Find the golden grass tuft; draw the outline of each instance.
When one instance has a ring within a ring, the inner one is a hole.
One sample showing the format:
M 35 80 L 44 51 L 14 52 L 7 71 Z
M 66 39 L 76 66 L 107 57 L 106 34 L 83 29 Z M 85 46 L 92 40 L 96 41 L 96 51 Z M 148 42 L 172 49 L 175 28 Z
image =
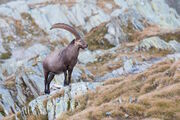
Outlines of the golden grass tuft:
M 37 116 L 33 115 L 29 115 L 28 117 L 27 115 L 27 120 L 48 120 L 48 117 L 45 115 L 39 115 Z

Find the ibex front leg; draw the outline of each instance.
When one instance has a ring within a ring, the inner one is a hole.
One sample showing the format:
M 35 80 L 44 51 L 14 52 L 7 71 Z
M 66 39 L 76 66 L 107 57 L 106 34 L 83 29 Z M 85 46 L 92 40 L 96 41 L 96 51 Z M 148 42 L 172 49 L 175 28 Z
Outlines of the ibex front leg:
M 69 69 L 68 72 L 68 86 L 71 82 L 71 77 L 73 69 Z
M 68 85 L 67 80 L 67 71 L 64 71 L 64 86 L 67 86 Z

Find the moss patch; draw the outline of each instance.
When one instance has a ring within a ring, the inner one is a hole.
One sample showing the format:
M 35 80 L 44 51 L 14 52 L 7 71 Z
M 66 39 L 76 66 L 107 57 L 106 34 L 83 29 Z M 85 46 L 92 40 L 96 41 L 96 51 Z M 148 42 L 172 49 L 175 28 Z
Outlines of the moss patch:
M 180 31 L 173 33 L 169 33 L 162 35 L 160 35 L 160 38 L 168 42 L 171 40 L 175 40 L 179 42 L 180 42 Z
M 3 106 L 0 105 L 0 113 L 4 116 L 5 116 L 5 112 Z
M 35 21 L 29 13 L 21 13 L 21 17 L 26 21 L 28 26 L 26 26 L 28 27 L 24 29 L 29 33 L 30 33 L 34 36 L 44 35 L 48 35 L 47 34 L 44 30 L 40 29 L 38 25 L 37 25 Z
M 1 53 L 0 55 L 0 59 L 9 59 L 11 57 L 12 53 L 9 51 L 5 53 Z
M 135 31 L 134 27 L 131 21 L 129 19 L 128 22 L 127 26 L 123 25 L 120 27 L 122 28 L 124 33 L 128 33 L 127 34 L 128 39 L 127 37 L 128 41 L 133 41 L 133 40 L 135 36 L 134 37 Z
M 114 45 L 111 45 L 104 37 L 107 32 L 107 30 L 106 23 L 104 23 L 102 24 L 97 27 L 93 29 L 86 35 L 85 40 L 87 41 L 88 45 L 88 49 L 91 50 L 104 49 L 108 49 L 114 47 Z

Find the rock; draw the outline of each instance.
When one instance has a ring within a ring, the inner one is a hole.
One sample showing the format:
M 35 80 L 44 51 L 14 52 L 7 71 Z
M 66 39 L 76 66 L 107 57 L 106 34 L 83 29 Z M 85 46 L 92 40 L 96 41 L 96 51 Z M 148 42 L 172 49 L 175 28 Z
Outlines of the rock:
M 125 60 L 124 65 L 123 67 L 126 73 L 130 73 L 133 72 L 133 63 L 132 59 L 128 60 Z
M 119 6 L 121 9 L 121 11 L 123 11 L 128 8 L 128 2 L 124 0 L 114 0 L 115 4 Z M 117 15 L 118 15 L 118 14 L 117 13 Z M 113 14 L 113 16 L 114 16 L 114 15 Z M 115 16 L 116 16 L 116 15 L 115 14 Z
M 85 51 L 80 52 L 78 59 L 81 63 L 85 64 L 94 62 L 96 59 L 96 58 L 95 54 L 90 51 L 87 50 Z M 88 58 L 88 59 L 87 60 L 87 58 Z
M 37 93 L 41 91 L 36 91 L 38 90 L 34 87 L 38 87 L 33 85 L 37 85 L 35 84 L 30 83 L 32 82 L 28 82 L 32 79 L 29 79 L 27 75 L 24 73 L 24 75 L 22 75 L 23 82 L 25 83 L 25 84 L 30 90 L 34 97 L 38 97 L 40 93 Z M 42 87 L 42 89 L 43 89 L 43 88 Z
M 118 10 L 116 10 L 120 12 L 112 13 L 113 14 L 118 14 L 116 15 L 112 15 L 114 16 L 108 24 L 107 23 L 108 32 L 105 37 L 110 43 L 116 46 L 123 42 L 124 41 L 130 41 L 134 38 L 131 38 L 131 36 L 135 30 L 143 30 L 145 26 L 145 24 L 140 21 L 142 21 L 144 20 L 143 16 L 140 15 L 136 9 L 128 9 L 128 11 L 126 12 L 124 12 L 119 9 Z M 129 29 L 130 28 L 132 29 Z
M 54 119 L 61 114 L 63 114 L 61 113 L 70 109 L 74 109 L 75 108 L 74 101 L 75 96 L 82 95 L 80 94 L 84 94 L 88 91 L 86 90 L 95 90 L 96 87 L 100 85 L 100 83 L 86 83 L 82 82 L 80 83 L 74 83 L 70 86 L 72 87 L 65 87 L 61 89 L 63 90 L 57 90 L 50 93 L 50 95 L 48 95 L 40 96 L 35 99 L 29 103 L 28 107 L 30 107 L 30 111 L 32 111 L 32 115 L 41 115 L 39 114 L 46 115 L 47 113 L 48 119 Z M 27 107 L 26 109 L 28 109 Z M 29 114 L 31 114 L 30 112 Z
M 27 103 L 27 99 L 24 93 L 25 91 L 24 92 L 22 88 L 19 83 L 18 85 L 17 83 L 16 87 L 17 91 L 17 97 L 16 97 L 20 105 L 22 106 Z
M 168 43 L 172 48 L 175 52 L 180 52 L 180 43 L 175 40 L 173 40 Z
M 129 98 L 129 103 L 132 103 L 133 101 L 133 99 L 131 95 Z
M 176 10 L 179 15 L 180 15 L 180 1 L 178 0 L 165 0 L 168 4 L 168 5 Z
M 94 90 L 102 83 L 96 82 L 91 83 L 77 82 L 80 81 L 84 81 L 84 75 L 96 81 L 103 81 L 112 78 L 118 77 L 123 75 L 140 73 L 154 64 L 167 58 L 178 60 L 180 57 L 179 53 L 180 49 L 178 41 L 178 37 L 174 38 L 169 42 L 166 42 L 164 38 L 154 37 L 150 37 L 151 35 L 144 37 L 141 43 L 135 48 L 138 50 L 145 50 L 150 51 L 152 47 L 159 50 L 167 50 L 174 51 L 177 53 L 161 58 L 152 59 L 134 63 L 132 58 L 124 58 L 124 65 L 102 76 L 95 76 L 86 68 L 88 63 L 101 62 L 103 59 L 97 60 L 96 56 L 105 54 L 107 51 L 103 49 L 108 49 L 110 54 L 118 53 L 117 49 L 121 48 L 120 44 L 125 41 L 130 41 L 134 40 L 133 34 L 138 31 L 142 31 L 149 25 L 158 25 L 161 27 L 167 27 L 169 31 L 163 31 L 162 34 L 175 33 L 170 28 L 173 30 L 180 26 L 180 18 L 177 12 L 174 10 L 179 8 L 178 7 L 170 4 L 171 8 L 164 2 L 168 0 L 153 0 L 149 1 L 143 0 L 114 0 L 114 3 L 108 2 L 103 6 L 110 10 L 107 12 L 99 6 L 97 0 L 79 0 L 71 5 L 61 4 L 57 3 L 57 1 L 41 0 L 22 0 L 20 1 L 14 1 L 0 5 L 0 70 L 0 119 L 5 116 L 16 114 L 16 115 L 12 117 L 17 119 L 17 113 L 21 112 L 22 119 L 27 119 L 27 115 L 43 115 L 49 119 L 56 119 L 58 115 L 63 113 L 65 111 L 74 110 L 77 104 L 74 98 L 78 95 L 84 94 L 89 90 Z M 90 35 L 89 39 L 84 39 L 89 42 L 89 50 L 81 51 L 79 57 L 79 67 L 75 67 L 72 75 L 72 79 L 74 82 L 71 86 L 63 87 L 64 76 L 63 74 L 55 76 L 55 77 L 51 84 L 51 95 L 42 95 L 44 92 L 44 79 L 42 65 L 42 59 L 52 50 L 57 48 L 54 47 L 61 47 L 65 45 L 54 41 L 58 41 L 66 39 L 70 42 L 74 37 L 72 34 L 65 30 L 49 30 L 52 24 L 58 22 L 62 22 L 70 25 L 76 28 L 80 32 L 81 36 L 89 32 L 94 28 L 95 29 L 94 33 Z M 161 30 L 158 34 L 153 36 L 157 36 L 161 35 Z M 12 75 L 17 75 L 14 77 L 6 78 Z M 111 113 L 107 112 L 107 116 L 111 115 Z M 118 102 L 122 103 L 121 97 Z M 133 102 L 133 98 L 129 101 Z M 125 117 L 130 116 L 125 114 Z M 117 58 L 116 61 L 121 60 Z M 176 32 L 178 35 L 179 31 Z
M 158 50 L 164 50 L 171 51 L 172 49 L 170 45 L 166 42 L 158 37 L 149 37 L 151 38 L 147 38 L 143 39 L 141 43 L 139 44 L 137 49 L 140 50 L 144 51 L 148 51 L 152 49 L 153 48 L 157 49 Z
M 110 112 L 106 112 L 106 116 L 111 116 L 112 113 Z
M 14 13 L 16 11 L 18 13 L 28 12 L 29 10 L 28 3 L 27 5 L 26 1 L 13 1 L 6 4 L 9 8 L 10 8 L 14 10 Z M 17 8 L 17 6 L 18 6 L 18 7 Z
M 128 118 L 130 116 L 127 114 L 125 114 L 125 118 Z
M 51 84 L 62 85 L 64 85 L 64 74 L 59 74 L 61 75 L 55 75 L 55 76 Z
M 26 50 L 25 51 L 25 57 L 30 57 L 28 58 L 33 57 L 39 55 L 40 56 L 46 55 L 51 52 L 50 51 L 46 46 L 45 46 L 41 44 L 34 44 L 34 45 L 30 47 Z
M 20 14 L 16 11 L 15 12 L 12 8 L 8 7 L 5 3 L 4 5 L 1 5 L 0 8 L 0 14 L 4 16 L 13 17 L 15 19 L 16 19 L 20 20 L 21 18 Z M 4 12 L 5 11 L 7 12 Z
M 142 72 L 150 67 L 154 64 L 159 62 L 165 59 L 167 57 L 163 58 L 158 58 L 152 59 L 148 61 L 146 61 L 139 63 L 133 64 L 133 67 L 130 61 L 126 63 L 128 65 L 124 65 L 127 66 L 127 71 L 125 71 L 124 66 L 117 69 L 113 70 L 113 71 L 106 74 L 102 76 L 98 77 L 95 78 L 95 81 L 102 81 L 100 82 L 107 80 L 111 78 L 116 78 L 122 75 L 130 74 L 137 73 L 135 74 Z
M 16 107 L 18 106 L 16 106 L 12 97 L 9 91 L 6 89 L 1 85 L 0 86 L 0 92 L 1 90 L 0 94 L 1 98 L 1 102 L 0 102 L 3 108 L 4 113 L 5 115 L 9 115 L 13 112 L 17 112 L 17 108 Z
M 108 3 L 104 5 L 106 6 L 105 7 L 109 9 L 112 9 L 112 4 Z
M 123 101 L 121 97 L 119 97 L 118 101 L 120 104 L 124 102 Z
M 72 81 L 75 82 L 79 82 L 81 79 L 82 72 L 79 68 L 75 67 L 72 73 Z
M 136 1 L 132 1 L 130 2 L 132 3 L 128 2 L 130 6 L 133 6 L 137 8 L 137 9 L 140 13 L 141 14 L 147 19 L 150 21 L 151 21 L 159 25 L 166 27 L 170 27 L 170 28 L 174 27 L 175 28 L 179 26 L 180 26 L 180 22 L 179 17 L 175 17 L 178 16 L 175 10 L 174 10 L 170 8 L 169 8 L 168 4 L 166 4 L 165 0 L 160 0 L 144 1 L 138 0 Z

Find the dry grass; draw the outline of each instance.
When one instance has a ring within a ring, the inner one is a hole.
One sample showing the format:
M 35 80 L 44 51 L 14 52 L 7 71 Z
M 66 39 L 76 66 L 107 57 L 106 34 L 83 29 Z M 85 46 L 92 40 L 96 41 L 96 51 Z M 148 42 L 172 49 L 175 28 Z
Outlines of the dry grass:
M 49 1 L 39 2 L 41 3 L 29 4 L 28 6 L 33 9 L 34 8 L 38 8 L 46 6 L 50 4 L 60 4 L 65 5 L 69 7 L 71 7 L 78 2 L 75 1 L 77 0 L 67 0 L 69 1 L 65 0 L 47 0 Z
M 2 118 L 2 120 L 16 120 L 14 113 L 13 115 L 10 115 L 6 117 Z
M 27 116 L 27 120 L 48 120 L 48 117 L 45 115 L 33 116 L 35 115 L 29 115 L 31 116 Z
M 122 66 L 123 62 L 121 61 L 123 60 L 113 61 L 113 59 L 117 58 L 117 54 L 106 53 L 102 55 L 96 57 L 97 59 L 98 60 L 93 63 L 89 63 L 87 66 L 88 70 L 90 70 L 94 75 L 101 76 L 112 71 L 113 70 L 118 68 Z M 110 61 L 112 62 L 107 62 Z
M 149 52 L 131 52 L 135 49 L 133 48 L 139 43 L 135 42 L 131 42 L 129 43 L 123 43 L 120 48 L 116 49 L 113 53 L 109 50 L 104 51 L 104 54 L 102 54 L 98 56 L 96 56 L 96 61 L 92 63 L 88 63 L 86 67 L 94 76 L 102 76 L 119 68 L 123 66 L 123 57 L 127 57 L 128 59 L 137 60 L 132 62 L 135 63 L 136 61 L 141 62 L 150 60 L 150 59 L 162 57 L 166 55 L 170 52 L 162 51 L 156 51 L 155 53 Z M 166 69 L 166 67 L 162 68 L 165 69 Z M 160 68 L 159 68 L 160 70 L 162 69 Z M 125 51 L 127 52 L 124 52 Z
M 16 77 L 13 73 L 13 75 L 7 77 L 5 81 L 4 80 L 4 85 L 8 88 L 9 88 L 15 87 L 16 81 L 15 82 L 16 78 Z
M 150 68 L 142 73 L 134 75 L 130 75 L 118 78 L 110 79 L 105 82 L 103 86 L 97 88 L 96 92 L 88 92 L 86 95 L 78 97 L 76 101 L 79 104 L 75 111 L 71 112 L 64 113 L 62 118 L 60 117 L 59 119 L 71 119 L 75 120 L 82 119 L 89 120 L 93 119 L 95 120 L 112 118 L 111 119 L 133 119 L 137 120 L 142 119 L 152 119 L 175 120 L 180 119 L 180 80 L 179 78 L 180 74 L 179 70 L 180 66 L 180 61 L 166 60 L 165 61 L 158 63 L 154 65 Z
M 49 0 L 47 1 L 46 1 L 34 4 L 29 4 L 29 7 L 32 8 L 37 8 L 49 5 L 50 4 L 57 4 L 66 5 L 67 7 L 71 7 L 79 1 L 75 0 Z M 111 13 L 114 9 L 120 7 L 116 5 L 113 0 L 102 0 L 104 1 L 100 0 L 97 0 L 97 6 L 99 7 L 107 13 Z M 110 4 L 112 5 L 112 9 L 108 9 L 106 6 L 106 4 Z M 88 4 L 92 4 L 95 2 L 90 3 L 92 2 L 88 1 Z
M 180 31 L 180 28 L 175 29 L 167 28 L 162 28 L 156 25 L 152 25 L 148 27 L 147 27 L 142 31 L 136 31 L 133 36 L 134 39 L 135 37 L 134 41 L 139 41 L 145 38 L 155 36 L 159 36 L 163 39 L 167 41 L 172 40 L 174 39 L 179 41 L 180 35 L 179 37 L 180 33 L 179 35 Z

